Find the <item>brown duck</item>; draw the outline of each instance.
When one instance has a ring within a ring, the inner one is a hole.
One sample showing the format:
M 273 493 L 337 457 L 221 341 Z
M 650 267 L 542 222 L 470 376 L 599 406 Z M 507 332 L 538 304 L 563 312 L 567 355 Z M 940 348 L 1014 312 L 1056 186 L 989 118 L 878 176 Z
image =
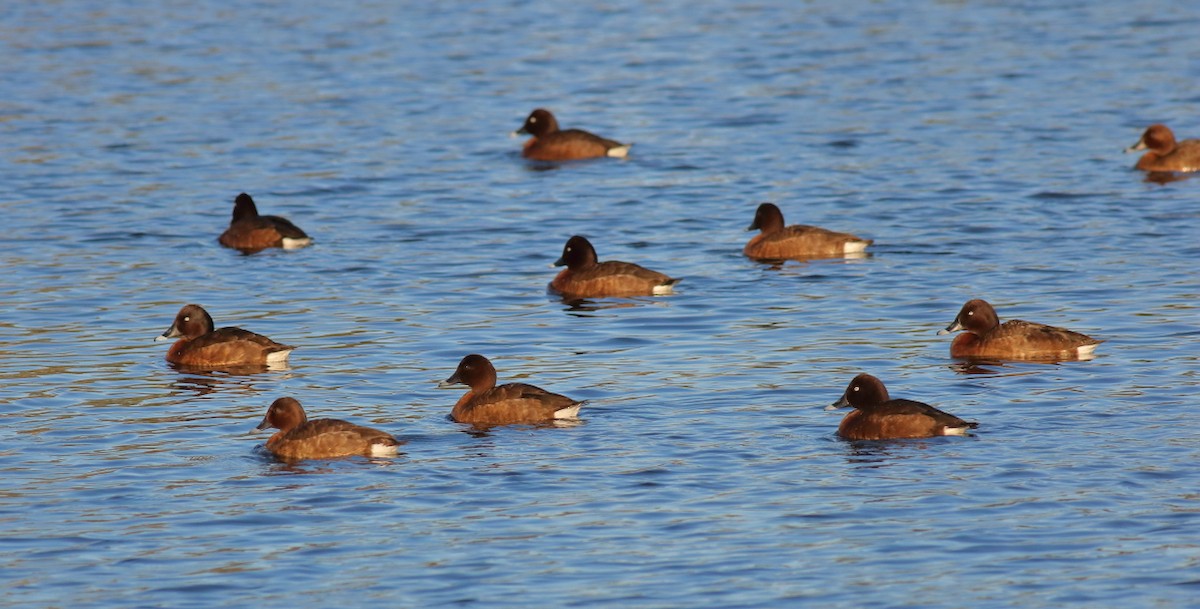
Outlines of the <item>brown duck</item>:
M 577 235 L 568 240 L 559 259 L 555 261 L 555 266 L 567 266 L 549 284 L 550 289 L 570 298 L 588 298 L 663 295 L 673 293 L 673 286 L 681 280 L 632 263 L 612 260 L 598 263 L 596 250 L 587 239 Z
M 218 368 L 248 366 L 267 366 L 285 363 L 294 347 L 278 343 L 264 336 L 236 327 L 215 328 L 211 317 L 200 305 L 188 304 L 181 309 L 168 330 L 154 340 L 180 339 L 169 348 L 166 357 L 167 361 L 177 365 L 199 368 Z
M 1086 359 L 1091 357 L 1097 345 L 1103 341 L 1067 329 L 1014 319 L 1001 324 L 993 307 L 984 300 L 974 299 L 965 303 L 956 317 L 939 335 L 960 331 L 965 331 L 953 340 L 950 350 L 952 358 L 985 358 L 1016 360 L 1051 360 Z
M 438 386 L 445 387 L 460 384 L 468 385 L 471 389 L 460 398 L 451 411 L 450 418 L 457 422 L 484 425 L 494 425 L 547 422 L 557 419 L 575 419 L 584 402 L 546 391 L 538 387 L 522 383 L 511 383 L 496 385 L 496 371 L 490 361 L 482 355 L 472 354 L 463 358 L 452 375 Z
M 219 244 L 249 254 L 273 247 L 288 249 L 303 247 L 310 244 L 311 240 L 306 233 L 286 218 L 272 215 L 260 215 L 252 198 L 247 193 L 241 193 L 236 198 L 230 226 L 219 236 Z
M 400 443 L 395 437 L 383 431 L 350 423 L 343 420 L 325 418 L 308 420 L 305 411 L 298 401 L 290 397 L 275 399 L 256 430 L 275 428 L 279 430 L 267 440 L 266 449 L 278 457 L 289 460 L 330 458 L 355 455 L 374 456 L 395 456 Z
M 533 136 L 523 145 L 522 156 L 531 160 L 546 161 L 562 161 L 601 157 L 613 157 L 622 158 L 627 156 L 630 145 L 607 139 L 579 129 L 560 130 L 554 115 L 547 110 L 539 108 L 534 110 L 527 118 L 522 127 L 513 134 L 528 134 Z
M 744 254 L 748 257 L 759 260 L 776 260 L 836 257 L 863 252 L 874 240 L 863 239 L 849 233 L 838 232 L 814 226 L 804 225 L 786 226 L 781 210 L 774 203 L 763 203 L 758 206 L 753 221 L 747 230 L 761 230 L 744 247 Z
M 1153 172 L 1191 172 L 1200 171 L 1200 139 L 1188 139 L 1177 143 L 1173 133 L 1165 124 L 1154 124 L 1147 128 L 1139 141 L 1125 150 L 1126 153 L 1144 150 L 1148 150 L 1137 162 L 1135 169 Z
M 968 435 L 968 430 L 978 427 L 978 423 L 966 421 L 921 402 L 904 399 L 890 399 L 886 388 L 880 379 L 864 373 L 858 375 L 850 382 L 842 396 L 831 408 L 850 406 L 855 408 L 843 418 L 836 433 L 843 438 L 854 440 L 875 440 L 909 438 L 921 438 L 952 435 Z

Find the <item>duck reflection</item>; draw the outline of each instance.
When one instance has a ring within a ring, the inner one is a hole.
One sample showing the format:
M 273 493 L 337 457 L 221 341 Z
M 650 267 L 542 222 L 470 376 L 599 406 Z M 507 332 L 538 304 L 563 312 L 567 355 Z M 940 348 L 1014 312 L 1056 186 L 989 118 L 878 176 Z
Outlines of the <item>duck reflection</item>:
M 1161 185 L 1165 185 L 1170 183 L 1189 179 L 1198 174 L 1192 173 L 1164 172 L 1159 171 L 1152 171 L 1147 173 L 1143 181 L 1149 183 L 1155 183 Z
M 191 393 L 198 397 L 204 396 L 218 391 L 227 392 L 238 392 L 251 395 L 256 395 L 260 393 L 253 378 L 247 375 L 223 371 L 203 370 L 196 370 L 172 365 L 181 375 L 171 382 L 171 388 Z

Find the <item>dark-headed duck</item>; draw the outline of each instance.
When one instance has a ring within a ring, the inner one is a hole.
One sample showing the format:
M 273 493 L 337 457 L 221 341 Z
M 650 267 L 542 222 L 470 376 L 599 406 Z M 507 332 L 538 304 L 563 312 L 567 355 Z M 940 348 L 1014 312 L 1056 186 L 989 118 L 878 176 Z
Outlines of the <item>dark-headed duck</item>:
M 586 131 L 576 129 L 560 130 L 554 115 L 542 108 L 534 110 L 527 118 L 521 128 L 514 133 L 533 135 L 524 145 L 521 155 L 526 158 L 539 161 L 564 161 L 608 156 L 612 157 L 623 158 L 627 155 L 630 145 L 603 138 Z
M 274 401 L 256 430 L 264 430 L 270 428 L 279 429 L 266 441 L 266 449 L 278 457 L 286 460 L 307 459 L 321 459 L 355 455 L 374 456 L 395 456 L 400 442 L 391 435 L 382 431 L 336 419 L 322 419 L 308 420 L 300 403 L 292 397 L 283 397 Z
M 759 260 L 776 260 L 833 257 L 862 253 L 874 240 L 864 239 L 848 233 L 837 232 L 814 226 L 802 225 L 786 226 L 781 210 L 774 203 L 763 203 L 758 206 L 753 222 L 746 230 L 760 229 L 761 233 L 753 237 L 744 247 L 744 255 Z
M 214 323 L 210 315 L 199 305 L 189 304 L 181 308 L 170 328 L 155 340 L 180 339 L 169 348 L 166 357 L 167 361 L 179 365 L 198 368 L 216 368 L 246 366 L 270 366 L 284 363 L 294 347 L 278 343 L 264 336 L 235 327 L 227 327 L 214 330 Z
M 890 399 L 886 388 L 880 380 L 872 375 L 863 373 L 856 376 L 850 383 L 842 396 L 831 408 L 850 406 L 855 408 L 844 417 L 837 431 L 839 436 L 852 440 L 877 440 L 907 438 L 922 438 L 952 435 L 967 435 L 969 429 L 977 428 L 979 423 L 966 421 L 921 402 L 904 399 Z
M 1154 124 L 1147 128 L 1139 141 L 1125 150 L 1126 153 L 1144 150 L 1148 150 L 1135 165 L 1135 169 L 1153 172 L 1189 172 L 1200 171 L 1200 139 L 1188 139 L 1177 143 L 1173 132 L 1164 124 Z
M 555 266 L 567 266 L 549 284 L 550 289 L 570 298 L 589 298 L 661 295 L 672 293 L 674 285 L 680 280 L 645 268 L 633 263 L 611 260 L 599 263 L 595 249 L 586 238 L 576 235 L 568 240 Z
M 1067 329 L 1014 319 L 1001 324 L 993 307 L 984 300 L 974 299 L 965 303 L 952 323 L 943 330 L 939 331 L 939 335 L 960 331 L 966 331 L 953 340 L 950 351 L 952 357 L 965 358 L 1024 360 L 1046 360 L 1089 359 L 1101 341 Z
M 286 249 L 303 247 L 310 244 L 311 240 L 304 231 L 285 218 L 271 215 L 260 215 L 252 198 L 247 193 L 241 193 L 236 198 L 230 225 L 218 239 L 221 245 L 247 253 L 254 253 L 270 247 L 280 247 Z
M 575 419 L 584 402 L 546 391 L 538 387 L 522 383 L 509 383 L 496 386 L 496 372 L 490 361 L 482 355 L 472 354 L 463 358 L 452 375 L 438 386 L 443 387 L 461 384 L 469 386 L 470 390 L 460 398 L 453 408 L 450 417 L 456 422 L 480 425 L 495 425 L 548 422 L 558 419 Z

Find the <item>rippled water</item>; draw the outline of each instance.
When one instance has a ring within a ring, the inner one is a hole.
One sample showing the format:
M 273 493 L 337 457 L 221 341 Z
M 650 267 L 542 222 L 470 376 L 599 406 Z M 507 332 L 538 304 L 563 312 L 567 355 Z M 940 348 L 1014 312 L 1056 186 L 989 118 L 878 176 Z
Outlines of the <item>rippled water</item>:
M 1197 402 L 1199 180 L 1148 183 L 1122 152 L 1150 122 L 1168 122 L 1180 136 L 1197 136 L 1197 12 L 1185 3 L 773 3 L 609 2 L 585 6 L 494 2 L 395 7 L 392 3 L 150 3 L 75 1 L 0 8 L 3 261 L 0 325 L 1 582 L 6 606 L 433 606 L 848 607 L 1176 607 L 1195 602 L 1200 579 Z M 965 375 L 936 334 L 972 296 L 992 300 L 1000 314 L 1068 327 L 1106 340 L 1092 362 L 991 366 Z M 575 427 L 470 430 L 445 419 L 459 392 L 435 389 L 467 352 L 488 354 L 503 380 L 523 380 L 591 402 Z M 298 346 L 289 370 L 244 376 L 176 372 L 153 341 L 185 302 L 203 303 L 220 325 L 238 325 Z M 296 395 L 314 416 L 334 416 L 391 430 L 407 441 L 399 459 L 276 463 L 250 432 L 274 397 Z M 842 413 L 822 410 L 862 370 L 883 378 L 894 396 L 920 399 L 981 424 L 976 437 L 859 444 L 833 436 Z M 631 260 L 685 279 L 674 296 L 567 306 L 544 291 L 564 240 L 588 234 L 603 259 Z M 789 222 L 818 224 L 876 239 L 871 258 L 763 266 L 740 256 L 754 209 L 761 200 L 777 201 Z M 537 105 L 555 109 L 561 122 L 635 144 L 630 159 L 531 167 L 508 134 Z M 317 239 L 309 249 L 244 256 L 216 245 L 238 191 L 253 193 L 263 212 L 288 216 Z

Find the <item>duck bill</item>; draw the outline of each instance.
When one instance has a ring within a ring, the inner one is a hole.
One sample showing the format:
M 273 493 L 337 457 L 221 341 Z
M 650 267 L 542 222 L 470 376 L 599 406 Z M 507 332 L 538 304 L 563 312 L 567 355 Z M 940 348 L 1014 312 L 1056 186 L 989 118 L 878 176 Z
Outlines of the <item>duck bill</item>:
M 448 388 L 463 384 L 459 376 L 457 371 L 446 379 L 440 382 L 437 386 L 439 388 Z
M 963 330 L 964 328 L 960 321 L 956 318 L 952 323 L 945 328 L 937 332 L 937 335 L 944 335 Z
M 154 341 L 157 342 L 169 340 L 174 338 L 178 338 L 181 334 L 174 323 L 164 333 L 156 337 L 155 337 Z
M 1131 153 L 1147 149 L 1147 147 L 1144 137 L 1135 144 L 1129 147 L 1124 149 L 1125 154 Z
M 270 428 L 271 424 L 267 416 L 263 418 L 263 420 L 249 433 L 253 433 L 255 431 L 262 431 Z
M 828 411 L 849 407 L 850 405 L 844 393 L 837 401 L 824 408 Z
M 560 257 L 553 263 L 553 267 L 567 266 L 567 263 L 564 257 Z

